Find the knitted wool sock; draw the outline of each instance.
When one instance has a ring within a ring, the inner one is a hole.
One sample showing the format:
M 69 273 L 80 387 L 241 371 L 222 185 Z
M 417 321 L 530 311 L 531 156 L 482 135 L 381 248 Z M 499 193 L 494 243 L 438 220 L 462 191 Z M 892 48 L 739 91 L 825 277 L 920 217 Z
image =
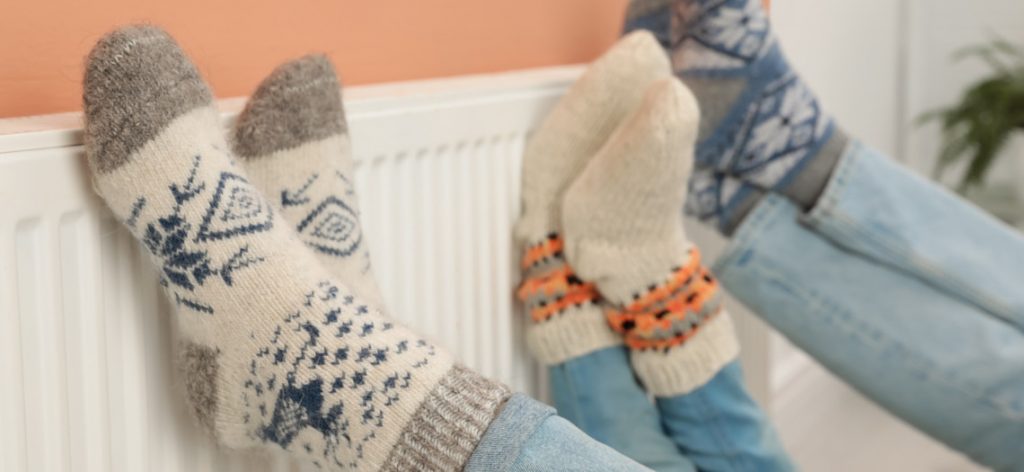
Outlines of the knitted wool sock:
M 169 36 L 152 26 L 126 27 L 104 37 L 89 55 L 84 79 L 85 147 L 96 190 L 150 254 L 161 275 L 161 282 L 177 311 L 175 318 L 182 373 L 189 401 L 199 421 L 225 445 L 233 448 L 278 447 L 329 470 L 460 470 L 509 393 L 507 389 L 453 363 L 451 356 L 398 324 L 389 321 L 321 267 L 287 224 L 255 189 L 232 159 L 209 91 L 190 62 Z
M 612 136 L 566 193 L 562 214 L 566 257 L 581 279 L 595 283 L 600 294 L 612 305 L 607 314 L 609 323 L 625 336 L 634 369 L 648 391 L 657 396 L 683 395 L 703 385 L 739 353 L 730 316 L 721 309 L 718 285 L 701 263 L 698 250 L 686 238 L 679 215 L 686 191 L 679 183 L 688 179 L 699 114 L 694 96 L 676 79 L 664 79 L 651 86 L 639 108 Z
M 649 33 L 641 32 L 625 37 L 591 65 L 554 108 L 533 135 L 524 152 L 522 186 L 523 213 L 516 226 L 516 238 L 524 247 L 523 263 L 524 279 L 518 294 L 529 310 L 532 322 L 527 331 L 527 341 L 530 351 L 541 362 L 551 366 L 602 348 L 621 344 L 621 337 L 610 329 L 604 319 L 594 286 L 580 282 L 562 257 L 562 241 L 559 233 L 561 201 L 565 191 L 610 134 L 639 102 L 643 89 L 654 80 L 671 76 L 668 60 L 663 50 Z
M 677 73 L 698 98 L 704 118 L 698 140 L 697 161 L 762 188 L 784 194 L 806 209 L 813 206 L 824 187 L 847 141 L 846 137 L 820 107 L 815 96 L 789 65 L 773 33 L 761 0 L 677 0 L 673 5 L 672 28 L 672 57 Z
M 259 86 L 236 121 L 232 140 L 233 148 L 252 184 L 266 196 L 308 247 L 316 253 L 322 265 L 374 307 L 383 308 L 383 301 L 371 271 L 370 256 L 363 234 L 358 213 L 358 203 L 352 179 L 353 167 L 350 142 L 340 92 L 340 86 L 331 63 L 324 55 L 313 55 L 294 60 L 276 68 Z
M 694 216 L 708 224 L 715 226 L 721 234 L 730 237 L 748 213 L 754 208 L 766 191 L 748 182 L 705 166 L 696 165 L 687 183 L 688 193 L 685 204 L 685 213 Z

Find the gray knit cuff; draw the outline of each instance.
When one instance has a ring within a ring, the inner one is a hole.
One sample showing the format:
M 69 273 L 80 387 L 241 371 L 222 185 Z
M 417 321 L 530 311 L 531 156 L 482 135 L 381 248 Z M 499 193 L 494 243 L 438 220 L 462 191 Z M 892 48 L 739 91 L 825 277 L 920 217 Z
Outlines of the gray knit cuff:
M 412 470 L 436 472 L 462 470 L 489 426 L 511 394 L 510 390 L 502 384 L 487 379 L 461 365 L 455 365 L 444 377 L 420 406 L 406 427 L 381 470 L 387 472 L 396 472 Z

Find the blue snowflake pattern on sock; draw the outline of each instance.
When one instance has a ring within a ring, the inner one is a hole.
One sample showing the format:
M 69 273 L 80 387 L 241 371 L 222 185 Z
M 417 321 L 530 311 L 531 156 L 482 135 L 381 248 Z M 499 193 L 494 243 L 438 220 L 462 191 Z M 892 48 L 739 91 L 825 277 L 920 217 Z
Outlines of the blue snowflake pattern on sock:
M 699 101 L 706 100 L 712 108 L 727 105 L 717 93 L 735 94 L 734 101 L 717 119 L 713 129 L 703 131 L 696 152 L 696 164 L 743 180 L 764 190 L 777 190 L 785 185 L 824 144 L 834 128 L 831 118 L 823 112 L 814 95 L 788 64 L 772 32 L 766 13 L 759 0 L 686 0 L 674 2 L 672 29 L 675 40 L 672 53 L 679 77 L 697 87 Z
M 681 64 L 684 71 L 742 69 L 762 56 L 772 43 L 770 24 L 759 0 L 695 0 L 675 2 L 671 24 L 672 48 L 679 56 L 674 62 Z
M 206 241 L 227 239 L 268 229 L 272 226 L 272 214 L 270 209 L 259 204 L 259 197 L 243 177 L 227 172 L 221 173 L 218 185 L 208 205 L 208 210 L 202 224 L 196 225 L 187 219 L 183 208 L 206 195 L 207 184 L 196 179 L 203 158 L 197 155 L 184 182 L 171 183 L 168 188 L 175 202 L 171 212 L 143 225 L 140 238 L 148 251 L 160 261 L 160 283 L 179 307 L 206 314 L 215 314 L 215 308 L 211 302 L 200 300 L 194 291 L 212 280 L 219 280 L 227 286 L 233 286 L 235 272 L 263 261 L 263 257 L 252 253 L 248 244 L 241 243 L 225 261 L 214 261 L 206 247 Z M 139 223 L 138 219 L 147 202 L 146 197 L 137 197 L 125 225 L 134 230 Z
M 434 347 L 422 339 L 403 339 L 387 344 L 377 344 L 373 334 L 393 329 L 392 323 L 368 316 L 369 308 L 343 289 L 328 282 L 323 282 L 309 292 L 299 308 L 283 317 L 269 339 L 253 339 L 262 346 L 251 361 L 243 395 L 244 405 L 258 411 L 259 415 L 244 418 L 254 439 L 277 444 L 286 449 L 295 447 L 304 432 L 317 433 L 310 437 L 323 438 L 323 444 L 302 444 L 303 449 L 317 457 L 318 465 L 358 470 L 365 447 L 387 423 L 389 408 L 401 401 L 402 393 L 411 386 L 416 371 L 428 365 L 435 354 Z M 392 356 L 415 356 L 410 368 L 390 369 L 387 362 Z
M 768 190 L 784 183 L 784 177 L 810 155 L 817 151 L 831 129 L 832 123 L 828 116 L 823 114 L 812 92 L 794 74 L 787 74 L 762 88 L 759 98 L 748 105 L 746 114 L 736 134 L 736 146 L 718 158 L 718 168 Z

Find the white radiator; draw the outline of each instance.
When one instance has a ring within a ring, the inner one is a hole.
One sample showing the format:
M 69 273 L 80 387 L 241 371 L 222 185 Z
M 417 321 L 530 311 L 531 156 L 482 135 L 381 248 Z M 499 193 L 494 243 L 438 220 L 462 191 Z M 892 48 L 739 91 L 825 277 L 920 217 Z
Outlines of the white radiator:
M 184 408 L 170 361 L 169 310 L 149 262 L 127 231 L 122 229 L 91 190 L 80 146 L 79 115 L 68 114 L 0 121 L 0 411 L 0 472 L 300 470 L 280 457 L 221 453 L 194 427 Z M 512 253 L 511 226 L 518 212 L 520 157 L 527 134 L 578 74 L 579 68 L 569 67 L 486 76 L 351 88 L 345 94 L 357 160 L 356 180 L 376 275 L 393 314 L 454 352 L 471 367 L 529 393 L 543 397 L 543 375 L 523 351 L 523 318 L 513 301 L 518 255 Z M 763 398 L 767 388 L 765 330 L 739 315 L 753 391 Z M 227 120 L 241 107 L 241 99 L 221 102 Z

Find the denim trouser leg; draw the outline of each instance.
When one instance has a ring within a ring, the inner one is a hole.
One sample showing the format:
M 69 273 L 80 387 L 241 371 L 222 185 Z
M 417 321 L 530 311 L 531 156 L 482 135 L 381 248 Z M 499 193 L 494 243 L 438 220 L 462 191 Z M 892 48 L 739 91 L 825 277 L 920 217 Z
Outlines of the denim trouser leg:
M 939 291 L 955 295 L 1024 330 L 1024 236 L 943 188 L 915 174 L 855 141 L 846 150 L 819 202 L 803 221 L 816 232 L 854 252 L 907 273 L 937 287 Z
M 555 415 L 553 409 L 522 394 L 516 394 L 506 403 L 501 412 L 488 428 L 464 469 L 468 472 L 540 472 L 555 471 L 578 472 L 602 471 L 621 472 L 639 472 L 649 470 L 589 437 L 565 420 Z
M 782 197 L 768 195 L 743 222 L 726 253 L 716 262 L 715 271 L 730 292 L 794 342 L 869 397 L 916 427 L 991 468 L 1024 471 L 1024 332 L 969 303 L 941 291 L 915 277 L 839 247 L 798 223 L 799 210 Z
M 657 410 L 635 378 L 629 362 L 627 349 L 620 346 L 595 351 L 549 368 L 550 385 L 553 399 L 559 414 L 580 428 L 588 435 L 651 469 L 662 471 L 692 471 L 696 468 L 679 450 L 662 429 Z
M 657 405 L 666 431 L 678 446 L 697 466 L 699 470 L 716 471 L 791 471 L 795 468 L 767 417 L 746 390 L 739 361 L 735 360 L 722 369 L 707 384 L 687 394 L 670 397 L 657 398 Z

